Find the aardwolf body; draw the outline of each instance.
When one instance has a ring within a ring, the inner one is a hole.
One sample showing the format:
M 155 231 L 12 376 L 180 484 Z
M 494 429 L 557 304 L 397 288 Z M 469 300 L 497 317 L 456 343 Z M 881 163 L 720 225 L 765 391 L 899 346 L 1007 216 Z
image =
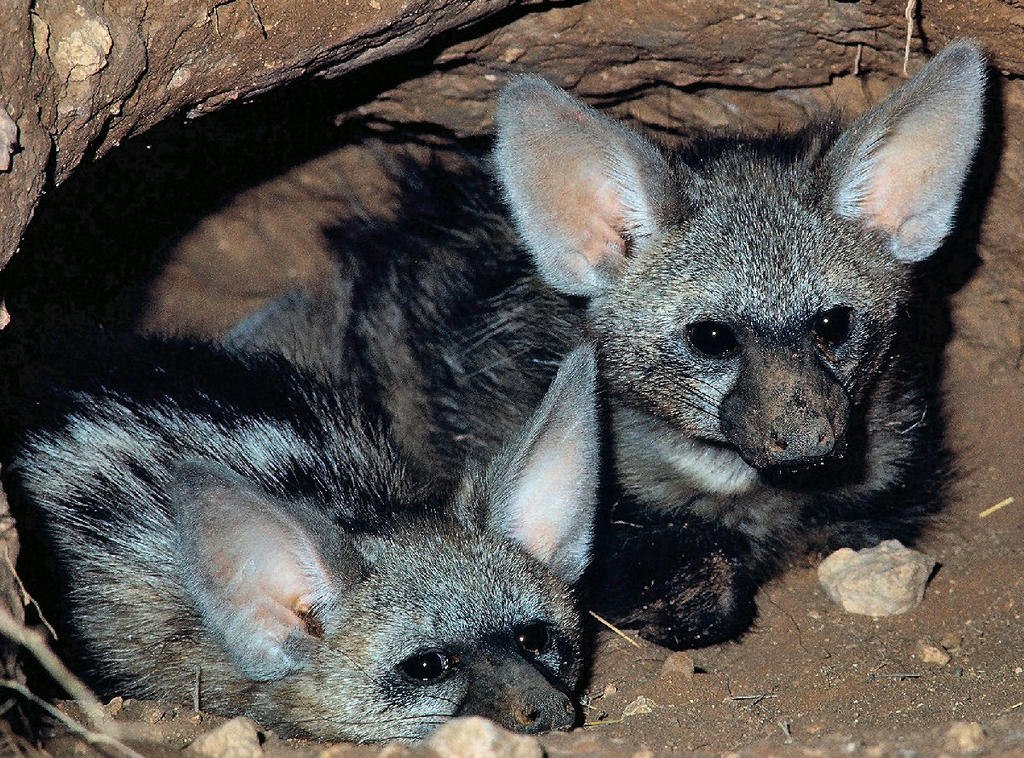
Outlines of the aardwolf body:
M 5 480 L 27 534 L 41 534 L 64 591 L 64 625 L 77 653 L 78 671 L 103 693 L 182 702 L 197 697 L 202 708 L 226 715 L 246 714 L 284 735 L 363 741 L 418 738 L 455 715 L 481 714 L 519 731 L 570 727 L 581 666 L 581 625 L 572 588 L 589 559 L 598 465 L 594 354 L 587 347 L 570 354 L 539 406 L 487 465 L 469 467 L 455 493 L 442 496 L 413 483 L 386 434 L 349 398 L 276 356 L 238 356 L 201 344 L 150 340 L 130 345 L 64 346 L 14 382 L 8 375 L 7 400 L 18 402 L 6 416 Z
M 328 231 L 337 252 L 339 275 L 323 294 L 295 293 L 272 303 L 236 328 L 228 342 L 281 351 L 344 384 L 375 404 L 424 471 L 474 450 L 491 451 L 536 402 L 562 356 L 586 336 L 597 344 L 602 400 L 610 432 L 609 510 L 596 556 L 593 601 L 603 612 L 670 646 L 701 644 L 738 634 L 753 618 L 753 590 L 782 560 L 810 547 L 866 546 L 891 537 L 911 542 L 941 504 L 942 436 L 914 323 L 916 265 L 937 250 L 950 231 L 982 127 L 985 64 L 975 43 L 953 43 L 903 86 L 844 130 L 825 123 L 785 137 L 701 140 L 672 153 L 537 78 L 514 78 L 499 97 L 493 162 L 464 157 L 456 170 L 402 171 L 403 205 L 395 220 L 351 224 Z

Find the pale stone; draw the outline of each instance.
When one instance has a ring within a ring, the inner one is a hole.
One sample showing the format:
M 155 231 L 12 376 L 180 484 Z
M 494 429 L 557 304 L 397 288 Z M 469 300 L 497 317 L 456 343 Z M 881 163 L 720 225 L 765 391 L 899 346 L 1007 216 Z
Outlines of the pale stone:
M 429 737 L 425 744 L 441 758 L 543 758 L 544 752 L 537 739 L 531 736 L 515 734 L 504 729 L 484 718 L 477 716 L 471 716 L 453 720 L 442 726 Z
M 922 662 L 943 666 L 950 662 L 951 657 L 948 652 L 941 647 L 932 644 L 926 640 L 921 640 L 918 645 L 917 655 Z
M 655 702 L 644 696 L 640 695 L 634 700 L 625 706 L 622 714 L 622 718 L 626 718 L 637 715 L 652 712 L 656 706 Z
M 11 156 L 15 150 L 18 144 L 18 129 L 17 125 L 4 108 L 0 106 L 0 172 L 5 172 L 10 169 L 11 161 Z
M 949 728 L 947 735 L 960 751 L 965 753 L 976 752 L 981 748 L 984 737 L 984 729 L 981 724 L 974 722 L 955 722 Z
M 660 678 L 679 678 L 689 680 L 693 678 L 695 670 L 695 664 L 692 657 L 687 653 L 683 651 L 677 651 L 669 655 L 665 660 L 662 666 L 660 673 Z
M 244 717 L 238 717 L 227 722 L 216 729 L 200 736 L 187 747 L 187 754 L 212 758 L 262 758 L 264 752 L 261 746 L 258 732 L 253 722 Z
M 83 18 L 74 26 L 57 42 L 56 51 L 52 58 L 54 65 L 66 81 L 71 82 L 83 81 L 105 67 L 113 44 L 109 29 L 100 18 Z M 67 21 L 75 25 L 76 21 Z
M 896 540 L 888 540 L 875 547 L 858 551 L 842 548 L 826 558 L 818 568 L 819 579 L 828 597 L 849 612 L 879 617 L 904 613 L 921 602 L 927 582 L 935 565 L 935 559 L 906 547 Z

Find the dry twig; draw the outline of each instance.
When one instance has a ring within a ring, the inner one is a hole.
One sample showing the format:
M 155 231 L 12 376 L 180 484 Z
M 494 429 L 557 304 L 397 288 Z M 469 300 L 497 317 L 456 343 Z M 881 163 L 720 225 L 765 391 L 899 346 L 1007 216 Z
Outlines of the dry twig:
M 1005 498 L 1005 499 L 986 509 L 979 513 L 979 518 L 985 518 L 1007 506 L 1012 505 L 1015 501 L 1013 496 Z
M 608 628 L 620 637 L 638 649 L 641 648 L 640 644 L 628 636 L 621 630 L 594 612 L 589 610 L 589 614 L 599 622 Z
M 1 681 L 0 686 L 16 692 L 43 708 L 60 721 L 71 731 L 91 744 L 100 744 L 115 748 L 131 758 L 143 758 L 140 754 L 122 743 L 117 725 L 112 721 L 97 698 L 85 684 L 72 673 L 49 647 L 44 636 L 20 623 L 4 608 L 0 608 L 0 633 L 29 651 L 54 679 L 82 708 L 97 731 L 90 730 L 51 706 L 17 681 Z
M 908 0 L 905 10 L 906 28 L 905 48 L 904 53 L 903 72 L 904 76 L 909 76 L 908 67 L 911 43 L 913 32 L 913 24 L 918 4 L 918 0 Z
M 117 750 L 132 758 L 144 758 L 142 755 L 122 743 L 114 736 L 108 733 L 91 731 L 72 718 L 33 693 L 24 685 L 18 682 L 10 680 L 0 680 L 0 686 L 18 693 L 23 697 L 37 705 L 63 724 L 70 731 L 90 744 L 108 746 Z
M 58 635 L 53 627 L 45 617 L 40 606 L 34 598 L 26 589 L 11 560 L 6 543 L 1 543 L 3 550 L 3 556 L 12 576 L 17 584 L 24 605 L 32 605 L 35 609 L 38 616 L 54 640 L 58 640 Z
M 78 701 L 89 717 L 98 727 L 110 724 L 110 720 L 99 701 L 83 682 L 76 677 L 51 650 L 43 636 L 19 623 L 5 608 L 0 608 L 0 633 L 28 650 L 73 699 Z

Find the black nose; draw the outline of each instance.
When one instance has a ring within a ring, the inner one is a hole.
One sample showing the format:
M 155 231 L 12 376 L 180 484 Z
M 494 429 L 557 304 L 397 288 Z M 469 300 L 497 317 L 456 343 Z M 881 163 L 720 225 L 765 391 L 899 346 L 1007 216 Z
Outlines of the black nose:
M 558 729 L 567 729 L 573 726 L 576 720 L 576 710 L 571 700 L 564 694 L 556 690 L 545 692 L 531 690 L 520 694 L 518 703 L 513 706 L 509 728 L 517 732 L 536 733 Z
M 836 447 L 836 436 L 831 424 L 825 417 L 819 416 L 797 424 L 787 423 L 783 421 L 775 423 L 770 428 L 765 452 L 769 465 L 780 466 L 808 463 L 829 456 Z

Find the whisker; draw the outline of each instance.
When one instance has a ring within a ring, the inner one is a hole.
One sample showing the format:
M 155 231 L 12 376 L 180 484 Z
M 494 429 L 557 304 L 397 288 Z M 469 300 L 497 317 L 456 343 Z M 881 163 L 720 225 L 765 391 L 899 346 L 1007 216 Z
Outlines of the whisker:
M 400 740 L 417 741 L 423 739 L 424 735 L 393 734 L 388 736 L 383 739 L 386 740 Z
M 319 715 L 312 715 L 306 718 L 289 720 L 294 724 L 326 723 L 335 726 L 352 727 L 365 726 L 369 724 L 381 724 L 386 725 L 391 724 L 429 721 L 438 724 L 444 723 L 452 718 L 451 714 L 433 713 L 426 714 L 413 714 L 391 717 L 377 717 L 365 720 L 349 721 L 340 720 L 329 716 Z

